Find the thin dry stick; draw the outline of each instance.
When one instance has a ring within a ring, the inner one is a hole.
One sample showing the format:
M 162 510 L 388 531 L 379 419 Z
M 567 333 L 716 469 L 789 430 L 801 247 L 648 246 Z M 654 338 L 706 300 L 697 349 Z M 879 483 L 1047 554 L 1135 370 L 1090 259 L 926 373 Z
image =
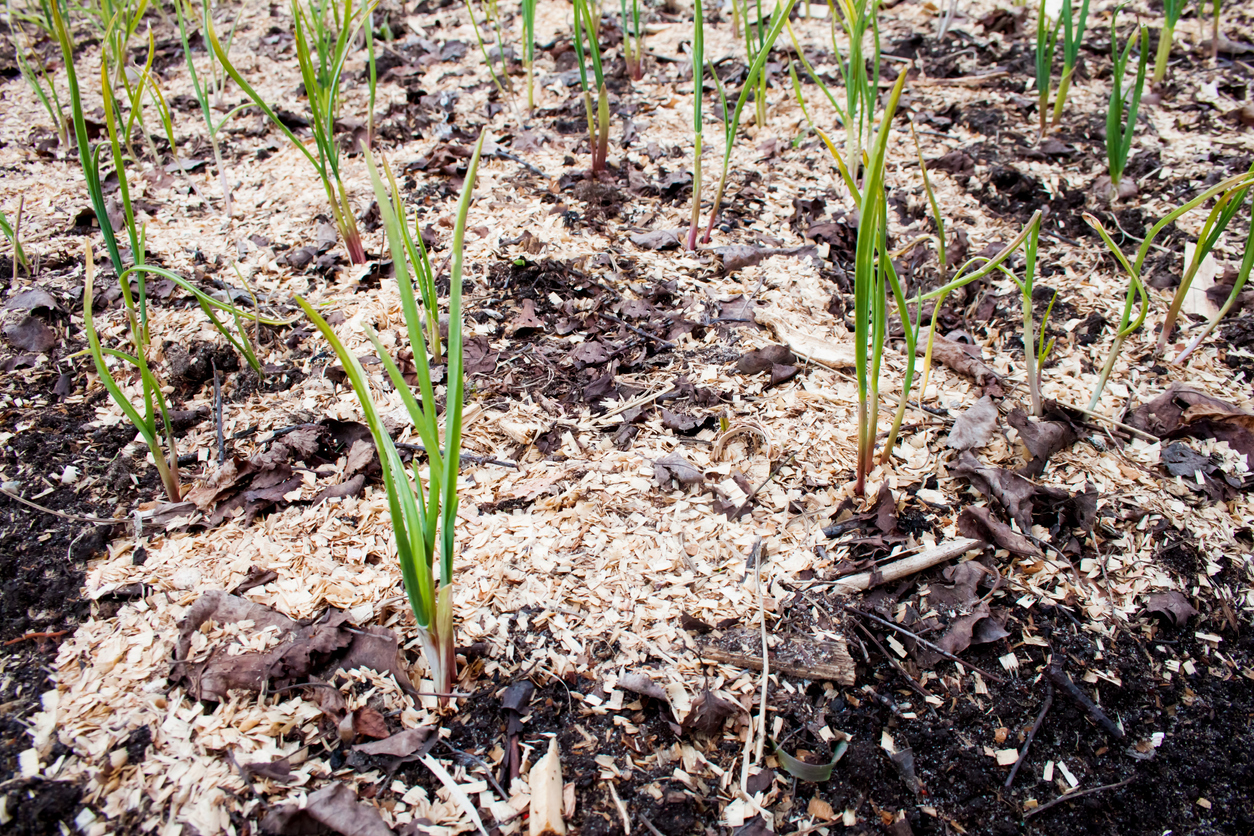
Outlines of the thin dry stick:
M 1056 659 L 1046 667 L 1046 675 L 1052 683 L 1070 697 L 1087 712 L 1094 721 L 1104 730 L 1114 738 L 1122 740 L 1125 736 L 1125 732 L 1114 723 L 1101 707 L 1096 704 L 1083 690 L 1078 687 L 1058 664 Z
M 892 622 L 881 618 L 865 611 L 854 609 L 853 611 L 881 625 L 894 630 L 913 639 L 918 643 L 952 661 L 995 682 L 1004 683 L 1005 679 L 1000 676 L 984 670 L 963 660 L 955 655 L 924 639 L 920 636 Z
M 913 690 L 925 698 L 932 695 L 902 667 L 888 652 L 874 635 L 866 628 L 855 620 L 853 624 L 869 638 L 885 658 L 907 682 Z
M 1054 691 L 1050 682 L 1046 680 L 1046 696 L 1043 704 L 1033 724 L 1028 733 L 1014 765 L 1004 784 L 1004 788 L 1009 790 L 1012 786 L 1018 771 L 1023 763 L 1036 734 L 1041 726 L 1044 719 L 1052 704 Z
M 1024 819 L 1034 816 L 1051 808 L 1058 804 L 1100 792 L 1125 786 L 1132 782 L 1136 775 L 1123 781 L 1063 795 L 1047 803 L 1024 813 Z
M 763 662 L 762 675 L 762 688 L 758 726 L 758 741 L 754 750 L 755 730 L 751 719 L 747 733 L 742 758 L 740 788 L 744 797 L 751 797 L 747 790 L 750 765 L 761 759 L 764 747 L 765 735 L 765 725 L 769 677 L 769 657 L 766 632 L 764 604 L 761 586 L 760 568 L 762 545 L 762 540 L 760 536 L 755 541 L 752 552 L 754 564 L 754 578 L 758 593 L 759 614 L 761 619 L 761 631 Z M 751 757 L 751 748 L 756 752 L 756 758 Z
M 7 496 L 11 499 L 41 512 L 72 521 L 84 522 L 96 525 L 108 526 L 127 523 L 127 518 L 118 519 L 73 515 L 51 509 L 24 498 L 17 494 L 12 492 L 0 486 L 0 492 Z

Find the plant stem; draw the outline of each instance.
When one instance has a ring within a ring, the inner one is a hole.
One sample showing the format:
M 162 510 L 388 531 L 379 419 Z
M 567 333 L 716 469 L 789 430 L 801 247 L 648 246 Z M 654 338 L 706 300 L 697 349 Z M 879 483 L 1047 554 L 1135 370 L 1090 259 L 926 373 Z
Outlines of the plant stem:
M 1153 86 L 1158 86 L 1164 78 L 1172 46 L 1175 24 L 1165 23 L 1160 31 L 1160 36 L 1152 80 Z

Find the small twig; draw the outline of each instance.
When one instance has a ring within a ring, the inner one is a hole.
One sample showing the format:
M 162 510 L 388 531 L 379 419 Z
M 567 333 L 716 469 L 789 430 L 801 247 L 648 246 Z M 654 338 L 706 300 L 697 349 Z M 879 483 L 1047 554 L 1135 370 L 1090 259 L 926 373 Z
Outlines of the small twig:
M 1120 782 L 1092 788 L 1063 795 L 1045 804 L 1025 812 L 1024 817 L 1025 819 L 1045 811 L 1058 804 L 1100 792 L 1125 786 L 1131 783 L 1137 776 L 1133 776 Z
M 782 462 L 775 468 L 771 470 L 770 474 L 749 494 L 743 503 L 737 507 L 733 513 L 733 518 L 738 518 L 753 501 L 760 491 L 766 487 L 776 476 L 783 468 L 789 466 L 804 447 L 794 451 Z
M 881 625 L 894 630 L 913 639 L 918 643 L 952 661 L 995 682 L 1004 683 L 1005 678 L 984 670 L 965 661 L 915 633 L 890 621 L 881 618 L 863 610 L 851 609 L 851 611 L 859 614 Z
M 645 814 L 641 812 L 642 813 L 637 813 L 638 818 L 648 831 L 655 836 L 665 836 L 653 824 Z
M 1052 704 L 1054 691 L 1052 686 L 1048 680 L 1046 686 L 1046 696 L 1042 706 L 1032 726 L 1029 730 L 1017 759 L 1003 786 L 1008 791 L 1012 786 L 1018 771 L 1023 763 L 1036 734 L 1041 726 L 1046 715 Z
M 51 509 L 24 498 L 17 494 L 12 492 L 0 486 L 0 492 L 7 496 L 11 499 L 41 512 L 72 521 L 83 522 L 98 525 L 109 526 L 127 523 L 129 519 L 103 518 L 69 514 Z
M 68 634 L 69 630 L 62 630 L 51 632 L 30 632 L 16 638 L 4 642 L 2 646 L 8 646 L 29 640 L 40 639 L 57 638 Z
M 758 537 L 755 541 L 751 554 L 754 564 L 754 576 L 761 622 L 762 657 L 762 689 L 758 722 L 758 741 L 756 749 L 756 759 L 751 757 L 754 746 L 755 731 L 751 715 L 743 750 L 740 781 L 740 789 L 743 796 L 748 797 L 747 786 L 751 764 L 761 759 L 765 741 L 765 724 L 768 696 L 769 675 L 770 675 L 764 604 L 760 574 L 761 554 L 763 547 L 762 538 Z
M 1125 732 L 1115 724 L 1103 710 L 1078 687 L 1054 660 L 1046 668 L 1046 675 L 1053 684 L 1069 696 L 1085 710 L 1095 722 L 1109 734 L 1117 739 L 1125 738 Z
M 925 698 L 931 696 L 918 681 L 913 678 L 888 652 L 874 635 L 866 628 L 855 620 L 853 624 L 867 636 L 879 650 L 885 658 L 907 682 L 913 690 Z
M 461 454 L 458 460 L 462 463 L 468 463 L 481 465 L 485 464 L 489 464 L 518 469 L 518 463 L 499 460 L 488 457 L 466 454 Z M 425 447 L 421 445 L 405 443 L 396 443 L 395 446 L 399 449 L 409 450 L 409 451 L 426 453 Z
M 211 360 L 213 371 L 215 409 L 215 421 L 218 450 L 218 466 L 224 465 L 226 460 L 226 450 L 223 426 L 223 407 L 220 372 L 216 369 L 216 364 Z
M 1160 441 L 1158 437 L 1110 417 L 1094 411 L 1062 401 L 1058 401 L 1059 405 L 1074 410 L 1094 419 L 1107 423 L 1120 430 L 1153 443 Z
M 484 770 L 487 780 L 496 791 L 502 800 L 507 800 L 510 796 L 501 786 L 492 774 L 490 765 L 480 758 L 468 752 L 460 750 L 454 747 L 443 738 L 439 738 L 438 742 L 451 752 L 457 755 L 470 760 Z
M 613 315 L 599 311 L 595 315 L 615 323 L 645 338 L 656 342 L 666 348 L 674 350 L 676 348 L 676 344 L 656 336 Z

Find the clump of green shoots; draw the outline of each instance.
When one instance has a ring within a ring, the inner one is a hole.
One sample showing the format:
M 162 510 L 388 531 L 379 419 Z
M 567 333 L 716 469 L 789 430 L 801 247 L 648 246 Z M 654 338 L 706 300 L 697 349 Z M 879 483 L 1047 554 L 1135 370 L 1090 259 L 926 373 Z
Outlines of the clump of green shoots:
M 1175 28 L 1186 6 L 1186 0 L 1163 0 L 1164 20 L 1160 33 L 1158 46 L 1152 80 L 1152 84 L 1157 87 L 1164 79 L 1173 41 Z M 1218 15 L 1214 15 L 1217 21 Z
M 1036 78 L 1035 82 L 1038 96 L 1039 136 L 1043 137 L 1046 130 L 1049 97 L 1052 81 L 1052 68 L 1060 23 L 1058 19 L 1052 19 L 1047 11 L 1047 0 L 1040 0 L 1038 12 L 1036 35 L 1035 64 Z
M 1218 243 L 1220 237 L 1234 218 L 1244 202 L 1246 194 L 1254 183 L 1254 167 L 1252 167 L 1243 182 L 1221 193 L 1203 225 L 1191 257 L 1168 310 L 1159 337 L 1156 350 L 1159 355 L 1164 353 L 1185 299 L 1201 265 Z
M 858 392 L 858 440 L 856 493 L 865 494 L 866 477 L 872 468 L 879 406 L 879 379 L 887 327 L 888 290 L 891 285 L 904 320 L 906 308 L 897 277 L 886 249 L 887 215 L 887 196 L 884 184 L 885 162 L 892 118 L 895 114 L 907 73 L 901 72 L 882 114 L 878 135 L 869 150 L 864 186 L 862 190 L 854 264 L 855 361 Z M 908 399 L 909 380 L 903 386 L 902 403 Z M 914 353 L 911 345 L 910 357 L 911 367 Z
M 210 68 L 207 76 L 202 76 L 197 70 L 190 45 L 189 22 L 195 9 L 192 0 L 172 0 L 175 7 L 181 42 L 195 97 L 200 106 L 213 154 L 223 198 L 223 214 L 228 218 L 232 216 L 232 196 L 217 134 L 228 120 L 250 105 L 246 103 L 235 108 L 216 121 L 214 115 L 214 99 L 220 99 L 225 76 L 219 71 L 214 51 L 209 51 Z M 211 6 L 208 0 L 201 0 L 198 18 L 201 22 L 202 34 L 210 29 Z M 223 50 L 229 54 L 239 19 L 238 15 L 228 33 Z
M 22 245 L 20 236 L 22 216 L 24 205 L 24 197 L 19 202 L 14 222 L 10 224 L 8 216 L 0 209 L 0 230 L 10 242 L 13 252 L 13 259 L 14 279 L 16 279 L 19 266 L 29 273 L 31 267 L 30 262 Z
M 1036 84 L 1038 95 L 1039 132 L 1042 137 L 1046 130 L 1049 99 L 1052 81 L 1052 67 L 1060 32 L 1062 36 L 1063 66 L 1053 108 L 1051 125 L 1056 128 L 1063 112 L 1077 61 L 1087 19 L 1089 0 L 1082 0 L 1078 17 L 1074 15 L 1072 0 L 1062 0 L 1061 9 L 1056 18 L 1049 12 L 1050 0 L 1041 0 L 1038 11 L 1035 58 Z
M 1254 207 L 1252 207 L 1250 228 L 1247 233 L 1242 262 L 1232 289 L 1223 306 L 1215 313 L 1202 330 L 1190 341 L 1173 362 L 1177 364 L 1183 364 L 1195 349 L 1204 341 L 1233 306 L 1247 282 L 1254 264 Z
M 521 4 L 523 39 L 523 60 L 527 83 L 527 106 L 529 115 L 534 112 L 534 70 L 535 48 L 535 26 L 536 0 L 522 0 Z
M 1073 20 L 1073 7 L 1072 0 L 1063 0 L 1060 19 L 1063 39 L 1063 67 L 1055 100 L 1051 125 L 1056 128 L 1063 112 L 1077 61 L 1086 23 L 1090 0 L 1082 0 L 1078 17 Z
M 1148 29 L 1141 25 L 1139 32 L 1140 53 L 1135 83 L 1129 100 L 1126 104 L 1123 83 L 1127 64 L 1133 47 L 1137 45 L 1139 38 L 1131 37 L 1122 53 L 1118 49 L 1116 25 L 1118 9 L 1112 14 L 1111 33 L 1111 45 L 1113 65 L 1112 84 L 1106 123 L 1106 145 L 1109 177 L 1112 196 L 1123 198 L 1130 197 L 1136 193 L 1136 183 L 1122 180 L 1130 151 L 1146 74 L 1149 45 Z
M 391 381 L 403 399 L 421 439 L 430 466 L 426 486 L 416 467 L 411 477 L 371 398 L 368 378 L 356 356 L 346 348 L 327 323 L 308 302 L 297 296 L 298 304 L 332 346 L 360 402 L 378 451 L 403 580 L 437 693 L 450 694 L 456 673 L 452 591 L 464 390 L 462 291 L 464 233 L 483 142 L 482 135 L 471 158 L 458 208 L 452 245 L 447 352 L 447 391 L 444 418 L 444 444 L 441 450 L 438 411 L 427 354 L 428 346 L 408 273 L 407 258 L 412 256 L 395 191 L 389 193 L 370 155 L 366 158 L 397 275 L 405 318 L 418 375 L 419 401 L 373 330 L 364 329 L 382 360 Z
M 711 73 L 721 93 L 724 117 L 724 145 L 721 175 L 716 190 L 710 216 L 702 241 L 708 244 L 721 209 L 721 202 L 729 176 L 731 156 L 744 107 L 759 75 L 763 70 L 772 47 L 782 31 L 797 0 L 777 0 L 771 25 L 759 50 L 750 66 L 736 104 L 729 117 L 726 99 L 722 95 L 722 87 L 716 74 Z M 700 197 L 694 187 L 694 201 Z
M 496 0 L 488 0 L 484 3 L 485 15 L 485 24 L 493 27 L 496 36 L 498 52 L 501 64 L 501 71 L 498 75 L 477 21 L 473 6 L 469 0 L 464 0 L 467 11 L 481 52 L 492 79 L 501 95 L 512 95 L 512 86 L 509 78 L 499 13 Z
M 819 87 L 834 110 L 846 132 L 845 153 L 838 151 L 831 137 L 816 124 L 807 107 L 795 69 L 790 65 L 794 94 L 810 127 L 824 142 L 856 204 L 860 199 L 860 187 L 857 180 L 863 154 L 871 139 L 878 93 L 880 58 L 879 35 L 877 19 L 879 0 L 840 0 L 840 20 L 849 41 L 848 61 L 842 57 L 835 29 L 835 5 L 832 6 L 832 46 L 837 57 L 845 94 L 845 107 L 840 105 L 828 86 L 810 65 L 789 23 L 789 30 L 795 50 L 810 79 Z M 867 31 L 873 34 L 873 51 L 869 71 L 864 50 Z
M 643 61 L 644 41 L 645 34 L 640 15 L 639 0 L 631 0 L 631 15 L 628 14 L 627 0 L 620 0 L 620 16 L 623 35 L 622 52 L 628 75 L 637 82 L 643 78 L 644 65 Z M 525 0 L 530 3 L 535 0 Z
M 1023 328 L 1022 339 L 1024 348 L 1026 374 L 1029 390 L 1032 413 L 1035 417 L 1041 417 L 1043 413 L 1040 389 L 1041 370 L 1053 347 L 1054 341 L 1046 342 L 1046 328 L 1057 294 L 1053 296 L 1042 319 L 1039 335 L 1034 323 L 1033 293 L 1037 269 L 1039 246 L 1039 236 L 1042 219 L 1041 213 L 1037 212 L 1026 227 L 1027 234 L 1024 242 L 1025 264 L 1024 277 L 1020 279 L 1004 266 L 999 269 L 1013 281 L 1020 291 Z
M 120 276 L 125 269 L 120 249 L 107 206 L 100 174 L 99 160 L 103 145 L 92 147 L 88 140 L 85 114 L 75 65 L 74 44 L 57 2 L 49 5 L 54 35 L 60 47 L 65 68 L 69 102 L 78 153 L 90 200 L 115 272 Z M 123 202 L 133 257 L 136 263 L 142 263 L 144 250 L 141 237 L 135 226 L 133 212 L 130 207 L 124 166 L 119 164 L 117 170 L 119 181 L 119 192 Z M 113 117 L 111 92 L 105 94 L 106 107 L 109 111 L 107 121 L 111 144 L 117 145 L 118 138 L 116 121 Z M 108 80 L 107 61 L 102 61 L 102 86 L 106 92 L 112 89 Z M 120 148 L 115 148 L 114 159 L 120 161 L 122 157 Z M 145 310 L 145 300 L 141 298 L 140 309 Z
M 694 0 L 694 23 L 692 47 L 693 59 L 693 118 L 694 122 L 693 181 L 693 196 L 690 227 L 687 239 L 687 250 L 695 250 L 700 222 L 702 144 L 703 134 L 703 116 L 702 112 L 704 64 L 704 18 L 701 0 Z
M 364 23 L 363 6 L 355 7 L 354 0 L 344 0 L 342 7 L 332 2 L 305 10 L 297 0 L 291 0 L 295 46 L 310 112 L 315 148 L 314 153 L 286 126 L 273 109 L 245 79 L 232 62 L 218 35 L 210 17 L 205 18 L 208 39 L 222 68 L 249 98 L 308 160 L 318 175 L 325 190 L 336 226 L 344 241 L 352 264 L 363 264 L 366 259 L 355 217 L 340 172 L 339 147 L 334 135 L 339 109 L 340 82 L 344 64 L 357 33 Z
M 600 19 L 593 17 L 593 7 L 588 0 L 574 0 L 574 41 L 578 62 L 592 158 L 591 170 L 594 174 L 606 170 L 610 113 L 607 89 L 605 83 L 595 21 Z M 587 68 L 588 58 L 592 59 L 593 83 L 590 85 Z M 595 91 L 595 105 L 593 97 Z
M 1105 385 L 1125 341 L 1142 326 L 1148 313 L 1149 296 L 1142 280 L 1143 265 L 1157 235 L 1172 222 L 1216 196 L 1228 194 L 1228 201 L 1221 199 L 1212 210 L 1202 236 L 1200 236 L 1190 268 L 1186 272 L 1177 296 L 1181 304 L 1197 268 L 1231 218 L 1223 219 L 1224 214 L 1230 210 L 1234 215 L 1238 188 L 1242 191 L 1254 183 L 1254 171 L 1232 177 L 1213 186 L 1171 212 L 1154 224 L 1146 234 L 1133 260 L 1129 260 L 1098 219 L 1087 212 L 1083 218 L 1100 236 L 1130 278 L 1119 325 L 1105 363 L 1100 372 L 1088 409 L 1092 411 L 1097 408 Z M 1164 323 L 1163 334 L 1168 336 L 1175 317 L 1169 314 L 1169 322 Z M 1173 300 L 1173 307 L 1178 313 L 1179 305 Z M 1164 347 L 1167 336 L 1159 342 Z
M 95 264 L 91 246 L 88 241 L 85 256 L 86 272 L 83 297 L 85 330 L 89 349 L 99 377 L 113 399 L 146 442 L 170 502 L 178 502 L 181 498 L 177 448 L 170 420 L 170 410 L 162 390 L 162 385 L 146 358 L 147 338 L 129 282 L 124 279 L 120 282 L 129 331 L 131 353 L 118 349 L 104 348 L 95 329 L 92 309 L 95 272 Z M 126 396 L 109 368 L 106 357 L 111 357 L 129 364 L 138 371 L 143 395 L 142 413 Z M 166 451 L 162 450 L 161 435 L 165 437 Z

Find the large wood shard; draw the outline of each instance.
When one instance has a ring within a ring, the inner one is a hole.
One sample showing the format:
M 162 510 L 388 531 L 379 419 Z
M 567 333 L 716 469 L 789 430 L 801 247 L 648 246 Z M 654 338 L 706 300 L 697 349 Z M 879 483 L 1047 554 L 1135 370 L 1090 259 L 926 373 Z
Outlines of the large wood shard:
M 832 584 L 835 592 L 850 592 L 862 591 L 884 583 L 890 583 L 928 569 L 935 565 L 960 556 L 973 549 L 981 548 L 985 545 L 984 541 L 973 538 L 960 538 L 940 544 L 930 549 L 877 568 L 873 571 L 850 575 L 840 579 Z
M 855 665 L 843 638 L 821 641 L 798 638 L 776 638 L 776 645 L 770 649 L 770 670 L 813 681 L 833 681 L 847 687 L 855 685 Z M 755 629 L 730 631 L 719 638 L 718 643 L 701 644 L 698 651 L 704 659 L 754 670 L 762 670 L 761 637 Z
M 529 780 L 531 791 L 529 836 L 565 836 L 566 830 L 562 816 L 563 804 L 563 787 L 560 754 L 556 738 L 551 738 L 548 752 L 532 768 L 529 774 Z

